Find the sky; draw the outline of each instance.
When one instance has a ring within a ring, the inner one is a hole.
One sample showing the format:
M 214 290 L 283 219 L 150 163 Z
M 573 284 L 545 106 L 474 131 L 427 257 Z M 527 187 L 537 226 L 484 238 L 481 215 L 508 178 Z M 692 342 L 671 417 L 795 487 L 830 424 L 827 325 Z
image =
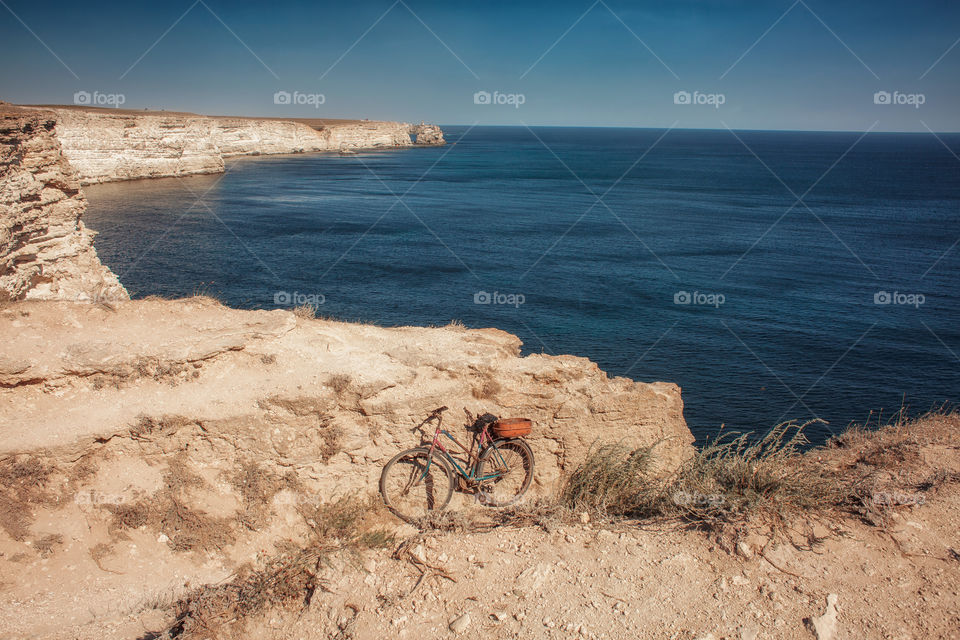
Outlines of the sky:
M 354 2 L 228 2 L 224 0 L 187 0 L 150 3 L 0 0 L 0 99 L 21 104 L 91 104 L 230 115 L 369 118 L 445 124 L 599 126 L 872 131 L 960 132 L 960 4 L 952 0 L 911 2 L 830 0 L 677 0 L 654 2 L 603 0 L 536 2 L 488 0 L 362 0 Z

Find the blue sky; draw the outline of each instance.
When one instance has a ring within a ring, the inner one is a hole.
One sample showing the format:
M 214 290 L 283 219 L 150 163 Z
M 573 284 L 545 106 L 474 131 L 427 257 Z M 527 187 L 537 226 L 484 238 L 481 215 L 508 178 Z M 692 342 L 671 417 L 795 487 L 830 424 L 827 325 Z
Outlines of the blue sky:
M 123 95 L 124 107 L 179 110 L 221 114 L 423 120 L 445 124 L 501 124 L 829 130 L 960 131 L 960 3 L 949 1 L 906 2 L 693 0 L 662 2 L 599 1 L 536 3 L 497 1 L 405 1 L 232 3 L 218 0 L 153 3 L 0 1 L 0 98 L 17 103 L 72 103 L 77 91 L 100 97 Z M 505 104 L 475 104 L 474 94 L 482 90 L 500 98 Z M 275 103 L 277 91 L 290 92 L 292 104 Z M 875 103 L 876 92 L 887 92 L 893 104 Z

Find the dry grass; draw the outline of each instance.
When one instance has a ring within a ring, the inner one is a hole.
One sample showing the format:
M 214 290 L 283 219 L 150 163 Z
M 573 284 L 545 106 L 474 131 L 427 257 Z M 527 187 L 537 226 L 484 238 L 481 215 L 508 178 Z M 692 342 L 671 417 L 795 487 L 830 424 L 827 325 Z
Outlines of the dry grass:
M 94 389 L 98 390 L 110 387 L 121 389 L 126 385 L 137 380 L 148 379 L 164 382 L 171 385 L 175 385 L 184 380 L 200 377 L 199 369 L 180 362 L 165 361 L 156 357 L 142 356 L 131 364 L 125 364 L 107 372 L 94 375 L 90 378 Z
M 323 438 L 323 443 L 320 448 L 319 455 L 321 462 L 326 463 L 335 455 L 341 451 L 343 440 L 345 435 L 342 427 L 334 423 L 332 417 L 327 416 L 320 422 L 320 431 Z
M 960 481 L 960 475 L 952 469 L 941 467 L 937 454 L 924 456 L 920 450 L 927 448 L 946 450 L 956 448 L 960 437 L 960 414 L 955 410 L 942 409 L 928 413 L 913 421 L 907 421 L 901 411 L 886 424 L 872 429 L 862 426 L 854 426 L 839 436 L 830 439 L 822 450 L 821 455 L 832 476 L 845 487 L 840 508 L 857 515 L 870 524 L 885 526 L 890 525 L 890 514 L 898 507 L 922 504 L 927 493 L 934 493 L 943 485 Z
M 481 384 L 472 388 L 472 393 L 473 397 L 479 400 L 492 400 L 501 392 L 502 388 L 501 384 L 491 376 L 487 375 Z
M 180 415 L 165 415 L 158 418 L 144 415 L 140 415 L 137 419 L 137 423 L 129 429 L 130 436 L 137 440 L 169 435 L 183 428 L 197 423 L 193 420 Z
M 238 521 L 247 528 L 253 530 L 259 530 L 269 521 L 270 509 L 270 504 L 274 496 L 283 489 L 291 487 L 296 481 L 295 476 L 282 477 L 265 468 L 253 461 L 245 461 L 230 479 L 231 483 L 240 494 L 243 501 L 243 511 L 237 515 Z
M 49 534 L 32 543 L 34 550 L 38 552 L 42 558 L 46 558 L 50 556 L 58 546 L 63 545 L 63 536 L 60 534 Z
M 352 382 L 351 376 L 344 374 L 336 374 L 327 379 L 326 385 L 332 389 L 338 396 L 343 394 L 350 386 Z
M 758 438 L 743 433 L 725 433 L 698 451 L 672 476 L 658 480 L 651 473 L 654 446 L 634 449 L 612 444 L 595 445 L 581 465 L 566 479 L 557 504 L 571 511 L 586 511 L 603 518 L 627 517 L 673 519 L 698 527 L 720 530 L 750 522 L 760 522 L 777 531 L 795 517 L 812 514 L 833 515 L 854 514 L 875 525 L 888 524 L 888 511 L 899 506 L 922 504 L 924 494 L 948 483 L 960 481 L 960 473 L 948 469 L 930 468 L 921 455 L 921 447 L 940 446 L 955 447 L 960 433 L 960 416 L 955 412 L 935 412 L 909 422 L 900 414 L 893 423 L 872 430 L 856 425 L 822 447 L 805 450 L 804 424 L 784 423 Z
M 301 611 L 309 606 L 319 585 L 318 575 L 328 556 L 337 551 L 356 552 L 364 548 L 383 547 L 394 543 L 393 537 L 374 524 L 378 519 L 378 510 L 373 507 L 376 502 L 352 497 L 345 497 L 332 503 L 301 508 L 301 513 L 311 532 L 307 543 L 299 547 L 288 544 L 277 554 L 265 560 L 256 568 L 247 566 L 239 570 L 225 583 L 202 587 L 176 603 L 177 618 L 175 624 L 166 633 L 173 638 L 243 637 L 245 625 L 249 619 L 270 610 L 284 608 Z
M 232 518 L 210 516 L 204 511 L 188 506 L 185 495 L 190 488 L 199 488 L 205 485 L 204 480 L 191 471 L 182 457 L 168 459 L 168 469 L 163 478 L 164 487 L 151 496 L 132 503 L 110 504 L 102 506 L 112 514 L 111 530 L 115 533 L 146 526 L 167 536 L 169 547 L 174 551 L 219 551 L 236 540 Z
M 804 510 L 824 508 L 836 504 L 842 491 L 838 484 L 805 462 L 802 447 L 807 442 L 803 434 L 804 425 L 785 423 L 776 427 L 760 438 L 753 438 L 751 434 L 733 433 L 724 434 L 696 452 L 675 474 L 665 479 L 657 479 L 651 474 L 654 446 L 632 449 L 610 444 L 594 447 L 586 459 L 567 480 L 561 495 L 561 503 L 573 510 L 590 512 L 600 517 L 674 518 L 693 525 L 716 528 L 757 518 L 767 521 L 779 522 Z
M 54 468 L 38 457 L 29 455 L 7 457 L 0 461 L 0 526 L 15 540 L 24 540 L 29 534 L 29 528 L 33 521 L 33 508 L 38 505 L 55 503 L 57 497 L 47 489 Z
M 651 487 L 648 475 L 652 458 L 653 446 L 633 449 L 617 444 L 600 444 L 592 446 L 584 460 L 565 482 L 561 492 L 560 503 L 575 511 L 587 511 L 608 516 L 622 516 L 634 513 L 650 499 L 649 494 L 657 489 Z
M 310 304 L 304 304 L 293 308 L 292 311 L 296 317 L 306 319 L 315 319 L 317 316 L 318 307 Z
M 823 509 L 835 505 L 842 491 L 840 486 L 822 473 L 822 468 L 807 463 L 801 448 L 808 443 L 802 431 L 807 425 L 785 423 L 775 427 L 758 440 L 747 434 L 732 434 L 728 437 L 721 437 L 699 451 L 682 469 L 670 487 L 668 496 L 661 496 L 647 507 L 647 514 L 674 514 L 688 522 L 712 526 L 743 521 L 757 517 L 778 523 L 805 510 Z

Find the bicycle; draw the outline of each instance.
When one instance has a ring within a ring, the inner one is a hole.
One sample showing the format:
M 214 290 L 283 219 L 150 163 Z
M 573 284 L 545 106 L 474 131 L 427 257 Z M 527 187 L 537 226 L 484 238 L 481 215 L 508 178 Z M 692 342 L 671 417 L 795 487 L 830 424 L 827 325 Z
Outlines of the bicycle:
M 428 423 L 436 421 L 436 428 L 429 446 L 423 445 L 397 453 L 382 469 L 379 488 L 386 506 L 401 519 L 410 521 L 444 509 L 450 502 L 454 488 L 454 472 L 461 491 L 475 490 L 479 502 L 488 506 L 506 506 L 519 500 L 529 488 L 534 472 L 534 460 L 531 448 L 522 437 L 492 437 L 489 429 L 503 433 L 496 425 L 502 425 L 511 421 L 491 421 L 481 424 L 478 418 L 470 428 L 474 433 L 472 441 L 467 447 L 442 427 L 443 413 L 449 409 L 445 406 L 434 410 L 422 423 L 413 428 L 411 432 L 422 429 Z M 456 458 L 442 443 L 441 434 L 455 443 L 466 456 L 465 460 Z M 526 420 L 513 420 L 525 423 L 517 433 L 529 432 L 530 421 Z

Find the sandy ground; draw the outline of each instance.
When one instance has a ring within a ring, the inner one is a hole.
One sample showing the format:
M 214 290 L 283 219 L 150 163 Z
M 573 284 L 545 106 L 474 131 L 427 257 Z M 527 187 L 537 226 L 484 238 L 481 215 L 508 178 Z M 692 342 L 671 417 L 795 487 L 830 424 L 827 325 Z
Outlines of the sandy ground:
M 408 525 L 398 527 L 400 544 L 361 553 L 334 552 L 320 573 L 319 585 L 308 606 L 276 609 L 208 629 L 211 637 L 263 639 L 376 638 L 668 638 L 682 640 L 818 639 L 827 640 L 960 638 L 960 482 L 939 482 L 917 493 L 893 495 L 883 521 L 838 514 L 794 518 L 780 536 L 759 535 L 756 529 L 743 529 L 734 537 L 668 524 L 631 521 L 599 522 L 576 513 L 523 527 L 419 532 Z M 74 638 L 155 638 L 174 622 L 169 605 L 192 585 L 171 583 L 165 595 L 147 600 L 106 602 L 66 634 L 50 627 L 37 637 Z M 943 440 L 922 444 L 917 458 L 890 473 L 905 480 L 960 473 L 959 416 L 938 422 Z M 25 561 L 38 580 L 47 579 L 46 602 L 22 601 L 4 615 L 35 615 L 64 595 L 56 592 L 54 576 L 97 582 L 99 575 L 71 575 L 71 553 L 62 553 L 47 559 Z M 150 561 L 136 551 L 142 539 L 134 538 L 102 570 L 124 572 L 138 562 Z M 886 456 L 893 449 L 840 451 L 848 462 L 864 454 Z
M 427 535 L 411 544 L 411 554 L 449 576 L 432 575 L 415 588 L 421 573 L 409 561 L 392 558 L 389 550 L 335 559 L 324 577 L 323 590 L 304 614 L 274 612 L 252 622 L 243 638 L 541 638 L 810 639 L 895 639 L 960 638 L 960 563 L 951 552 L 959 544 L 956 513 L 960 505 L 960 492 L 955 485 L 923 505 L 902 511 L 889 531 L 853 521 L 816 529 L 824 538 L 807 549 L 773 543 L 759 556 L 760 549 L 730 553 L 707 535 L 696 531 L 646 529 L 628 521 L 614 525 L 560 524 L 548 531 L 535 527 L 516 529 L 503 528 L 479 534 L 445 533 Z M 49 637 L 128 638 L 163 629 L 167 618 L 156 610 L 142 610 L 126 616 L 110 616 L 73 635 Z M 831 593 L 837 596 L 836 624 L 815 635 L 804 620 L 823 616 Z

